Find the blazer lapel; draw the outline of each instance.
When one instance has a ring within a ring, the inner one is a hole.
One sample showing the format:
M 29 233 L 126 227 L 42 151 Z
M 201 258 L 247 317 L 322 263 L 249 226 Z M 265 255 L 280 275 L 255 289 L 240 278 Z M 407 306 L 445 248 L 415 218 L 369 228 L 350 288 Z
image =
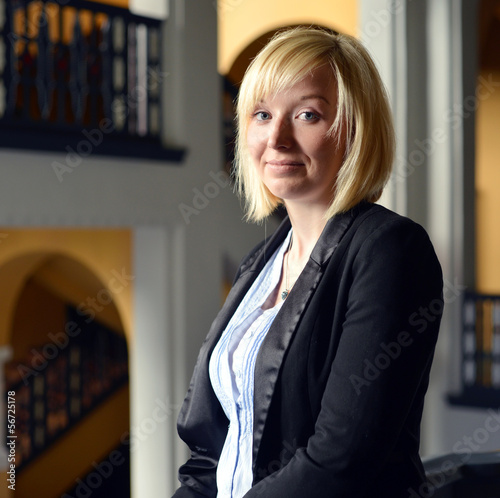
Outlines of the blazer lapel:
M 223 306 L 212 325 L 210 330 L 205 341 L 211 344 L 210 353 L 242 300 L 258 275 L 269 259 L 284 240 L 290 229 L 290 223 L 287 217 L 285 219 L 263 246 L 242 263 L 237 276 Z
M 304 269 L 275 319 L 258 353 L 255 369 L 254 408 L 254 432 L 253 463 L 255 464 L 270 405 L 284 357 L 303 314 L 323 275 L 325 267 L 342 238 L 355 218 L 355 213 L 352 209 L 346 213 L 335 216 L 326 225 Z
M 240 303 L 269 258 L 285 238 L 290 228 L 290 223 L 287 217 L 266 243 L 252 254 L 242 263 L 237 276 L 223 306 L 214 320 L 201 348 L 195 369 L 196 375 L 194 373 L 181 413 L 181 417 L 191 407 L 199 405 L 202 412 L 207 405 L 209 397 L 215 396 L 211 387 L 208 368 L 210 357 L 223 332 Z M 204 386 L 200 389 L 196 389 L 197 386 Z M 198 412 L 192 408 L 191 412 Z

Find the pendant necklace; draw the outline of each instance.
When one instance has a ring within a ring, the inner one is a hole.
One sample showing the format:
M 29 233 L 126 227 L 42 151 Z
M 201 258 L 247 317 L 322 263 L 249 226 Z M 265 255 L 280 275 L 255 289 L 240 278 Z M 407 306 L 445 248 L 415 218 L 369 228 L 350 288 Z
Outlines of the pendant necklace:
M 286 299 L 289 294 L 290 290 L 291 290 L 288 285 L 288 265 L 289 253 L 291 249 L 293 240 L 293 234 L 292 232 L 290 239 L 289 245 L 287 251 L 285 255 L 286 259 L 285 268 L 285 289 L 281 292 L 281 297 L 283 301 Z

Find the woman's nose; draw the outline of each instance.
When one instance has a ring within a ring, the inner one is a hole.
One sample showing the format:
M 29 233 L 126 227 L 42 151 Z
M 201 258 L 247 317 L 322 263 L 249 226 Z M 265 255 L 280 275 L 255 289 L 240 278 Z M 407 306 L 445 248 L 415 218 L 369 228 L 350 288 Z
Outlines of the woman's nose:
M 275 149 L 284 147 L 285 148 L 289 148 L 291 145 L 293 140 L 293 136 L 291 124 L 288 119 L 278 118 L 279 119 L 274 119 L 269 131 L 268 144 L 269 147 Z

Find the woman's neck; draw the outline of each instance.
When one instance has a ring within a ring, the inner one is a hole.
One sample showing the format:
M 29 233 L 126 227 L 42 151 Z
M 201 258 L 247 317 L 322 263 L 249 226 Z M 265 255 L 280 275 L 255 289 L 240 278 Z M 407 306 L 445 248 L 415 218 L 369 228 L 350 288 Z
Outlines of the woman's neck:
M 314 209 L 312 206 L 307 209 L 295 209 L 291 206 L 287 206 L 287 210 L 293 230 L 293 241 L 290 253 L 290 259 L 298 262 L 308 259 L 326 224 L 325 215 L 325 209 Z

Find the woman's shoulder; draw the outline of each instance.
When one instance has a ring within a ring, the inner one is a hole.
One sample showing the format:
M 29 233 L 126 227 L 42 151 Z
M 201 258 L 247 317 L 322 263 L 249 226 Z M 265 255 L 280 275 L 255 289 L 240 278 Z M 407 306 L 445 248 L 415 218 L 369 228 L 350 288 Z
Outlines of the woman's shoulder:
M 427 232 L 423 226 L 409 218 L 377 204 L 371 204 L 361 209 L 352 226 L 352 232 L 349 243 L 349 250 L 360 256 L 387 260 L 392 261 L 409 259 L 414 261 L 422 259 L 438 261 L 433 244 Z
M 381 237 L 388 236 L 392 234 L 403 234 L 410 236 L 421 237 L 425 239 L 429 239 L 427 232 L 422 225 L 407 217 L 399 214 L 379 204 L 367 203 L 357 207 L 358 210 L 352 227 L 356 233 L 357 237 L 364 239 L 372 237 Z

